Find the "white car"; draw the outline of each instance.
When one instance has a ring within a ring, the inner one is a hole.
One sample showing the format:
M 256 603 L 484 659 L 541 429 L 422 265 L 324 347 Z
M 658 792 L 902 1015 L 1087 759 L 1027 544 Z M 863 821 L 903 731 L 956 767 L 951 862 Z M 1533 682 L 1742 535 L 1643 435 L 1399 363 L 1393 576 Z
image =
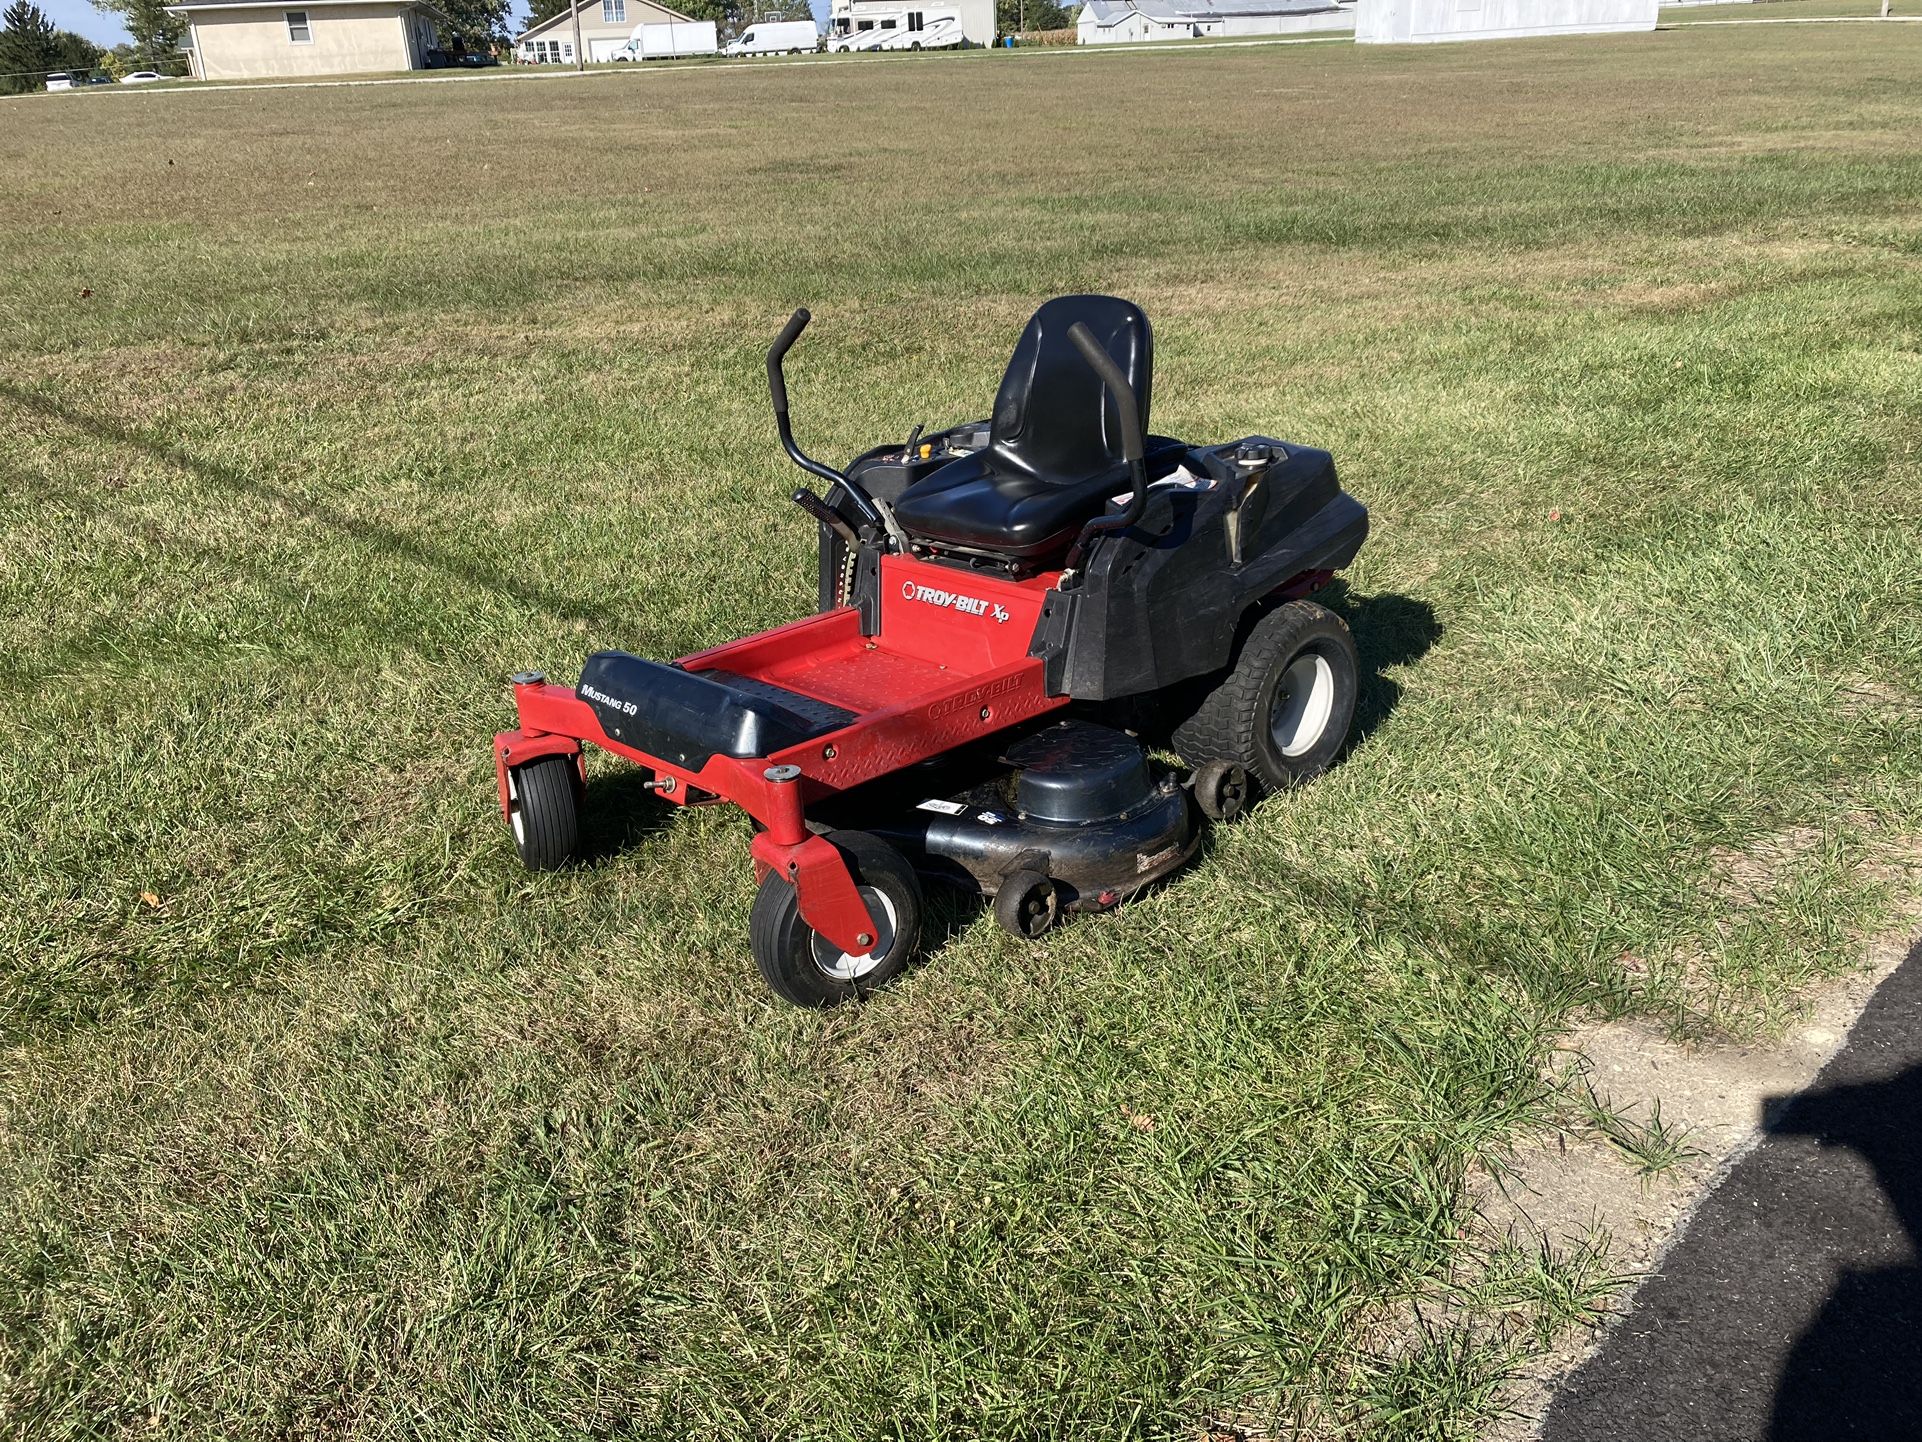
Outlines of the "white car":
M 144 70 L 131 73 L 121 78 L 120 84 L 140 84 L 158 81 L 168 78 L 159 73 L 148 70 Z
M 45 81 L 45 87 L 48 92 L 67 91 L 76 88 L 73 76 L 66 72 L 54 72 L 47 75 Z

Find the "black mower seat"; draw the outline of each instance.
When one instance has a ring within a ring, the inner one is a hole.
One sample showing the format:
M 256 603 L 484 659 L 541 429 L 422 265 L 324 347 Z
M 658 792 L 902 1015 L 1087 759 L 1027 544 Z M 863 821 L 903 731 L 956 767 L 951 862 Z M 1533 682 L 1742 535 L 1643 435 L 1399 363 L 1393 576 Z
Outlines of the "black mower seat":
M 1065 548 L 1088 520 L 1101 513 L 1110 497 L 1125 496 L 1131 487 L 1125 463 L 1069 485 L 996 466 L 990 452 L 984 450 L 953 461 L 909 488 L 895 504 L 896 517 L 913 537 L 1021 559 L 1037 559 Z M 1166 437 L 1149 437 L 1146 469 L 1150 483 L 1171 473 L 1186 455 L 1186 443 Z
M 1147 424 L 1152 376 L 1152 334 L 1146 315 L 1131 302 L 1108 296 L 1074 295 L 1048 300 L 1033 315 L 1017 344 L 997 394 L 987 448 L 951 462 L 907 488 L 894 503 L 895 517 L 912 538 L 1031 561 L 1065 548 L 1084 523 L 1101 512 L 1108 497 L 1126 492 L 1127 476 L 1114 401 L 1067 335 L 1071 325 L 1084 322 L 1121 368 L 1137 398 L 1143 429 Z M 1180 442 L 1154 437 L 1150 447 L 1150 481 L 1175 468 L 1183 448 Z

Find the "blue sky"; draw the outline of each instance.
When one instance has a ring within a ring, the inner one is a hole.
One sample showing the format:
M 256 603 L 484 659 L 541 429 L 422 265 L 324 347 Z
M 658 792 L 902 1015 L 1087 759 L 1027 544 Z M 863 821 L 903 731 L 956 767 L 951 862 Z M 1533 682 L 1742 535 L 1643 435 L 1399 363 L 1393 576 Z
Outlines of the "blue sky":
M 111 46 L 128 40 L 129 36 L 118 15 L 100 12 L 85 0 L 35 0 L 57 28 L 78 33 L 99 44 Z

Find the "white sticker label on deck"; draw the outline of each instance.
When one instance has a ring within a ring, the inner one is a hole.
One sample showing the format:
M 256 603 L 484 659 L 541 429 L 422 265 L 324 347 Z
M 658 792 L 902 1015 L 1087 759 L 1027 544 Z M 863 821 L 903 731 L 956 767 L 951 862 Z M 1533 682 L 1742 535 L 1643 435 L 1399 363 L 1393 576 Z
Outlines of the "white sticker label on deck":
M 917 809 L 948 815 L 961 815 L 968 809 L 965 805 L 945 800 L 929 799 L 919 803 Z

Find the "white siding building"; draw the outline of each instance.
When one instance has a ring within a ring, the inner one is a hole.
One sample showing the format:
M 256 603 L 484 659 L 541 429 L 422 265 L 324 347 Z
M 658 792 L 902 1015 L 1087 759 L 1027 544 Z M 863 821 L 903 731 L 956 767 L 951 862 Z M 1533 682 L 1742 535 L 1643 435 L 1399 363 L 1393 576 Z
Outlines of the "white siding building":
M 1334 0 L 1087 0 L 1077 19 L 1077 44 L 1097 44 L 1176 40 L 1197 38 L 1353 31 L 1356 22 L 1353 9 Z
M 1655 30 L 1660 0 L 1360 0 L 1357 16 L 1357 40 L 1362 43 L 1397 43 L 1454 41 Z
M 426 0 L 296 0 L 291 4 L 263 4 L 256 0 L 190 0 L 167 7 L 168 13 L 184 18 L 189 24 L 188 50 L 193 74 L 201 79 L 226 80 L 404 71 L 424 66 L 427 51 L 439 46 L 438 23 L 447 18 Z

